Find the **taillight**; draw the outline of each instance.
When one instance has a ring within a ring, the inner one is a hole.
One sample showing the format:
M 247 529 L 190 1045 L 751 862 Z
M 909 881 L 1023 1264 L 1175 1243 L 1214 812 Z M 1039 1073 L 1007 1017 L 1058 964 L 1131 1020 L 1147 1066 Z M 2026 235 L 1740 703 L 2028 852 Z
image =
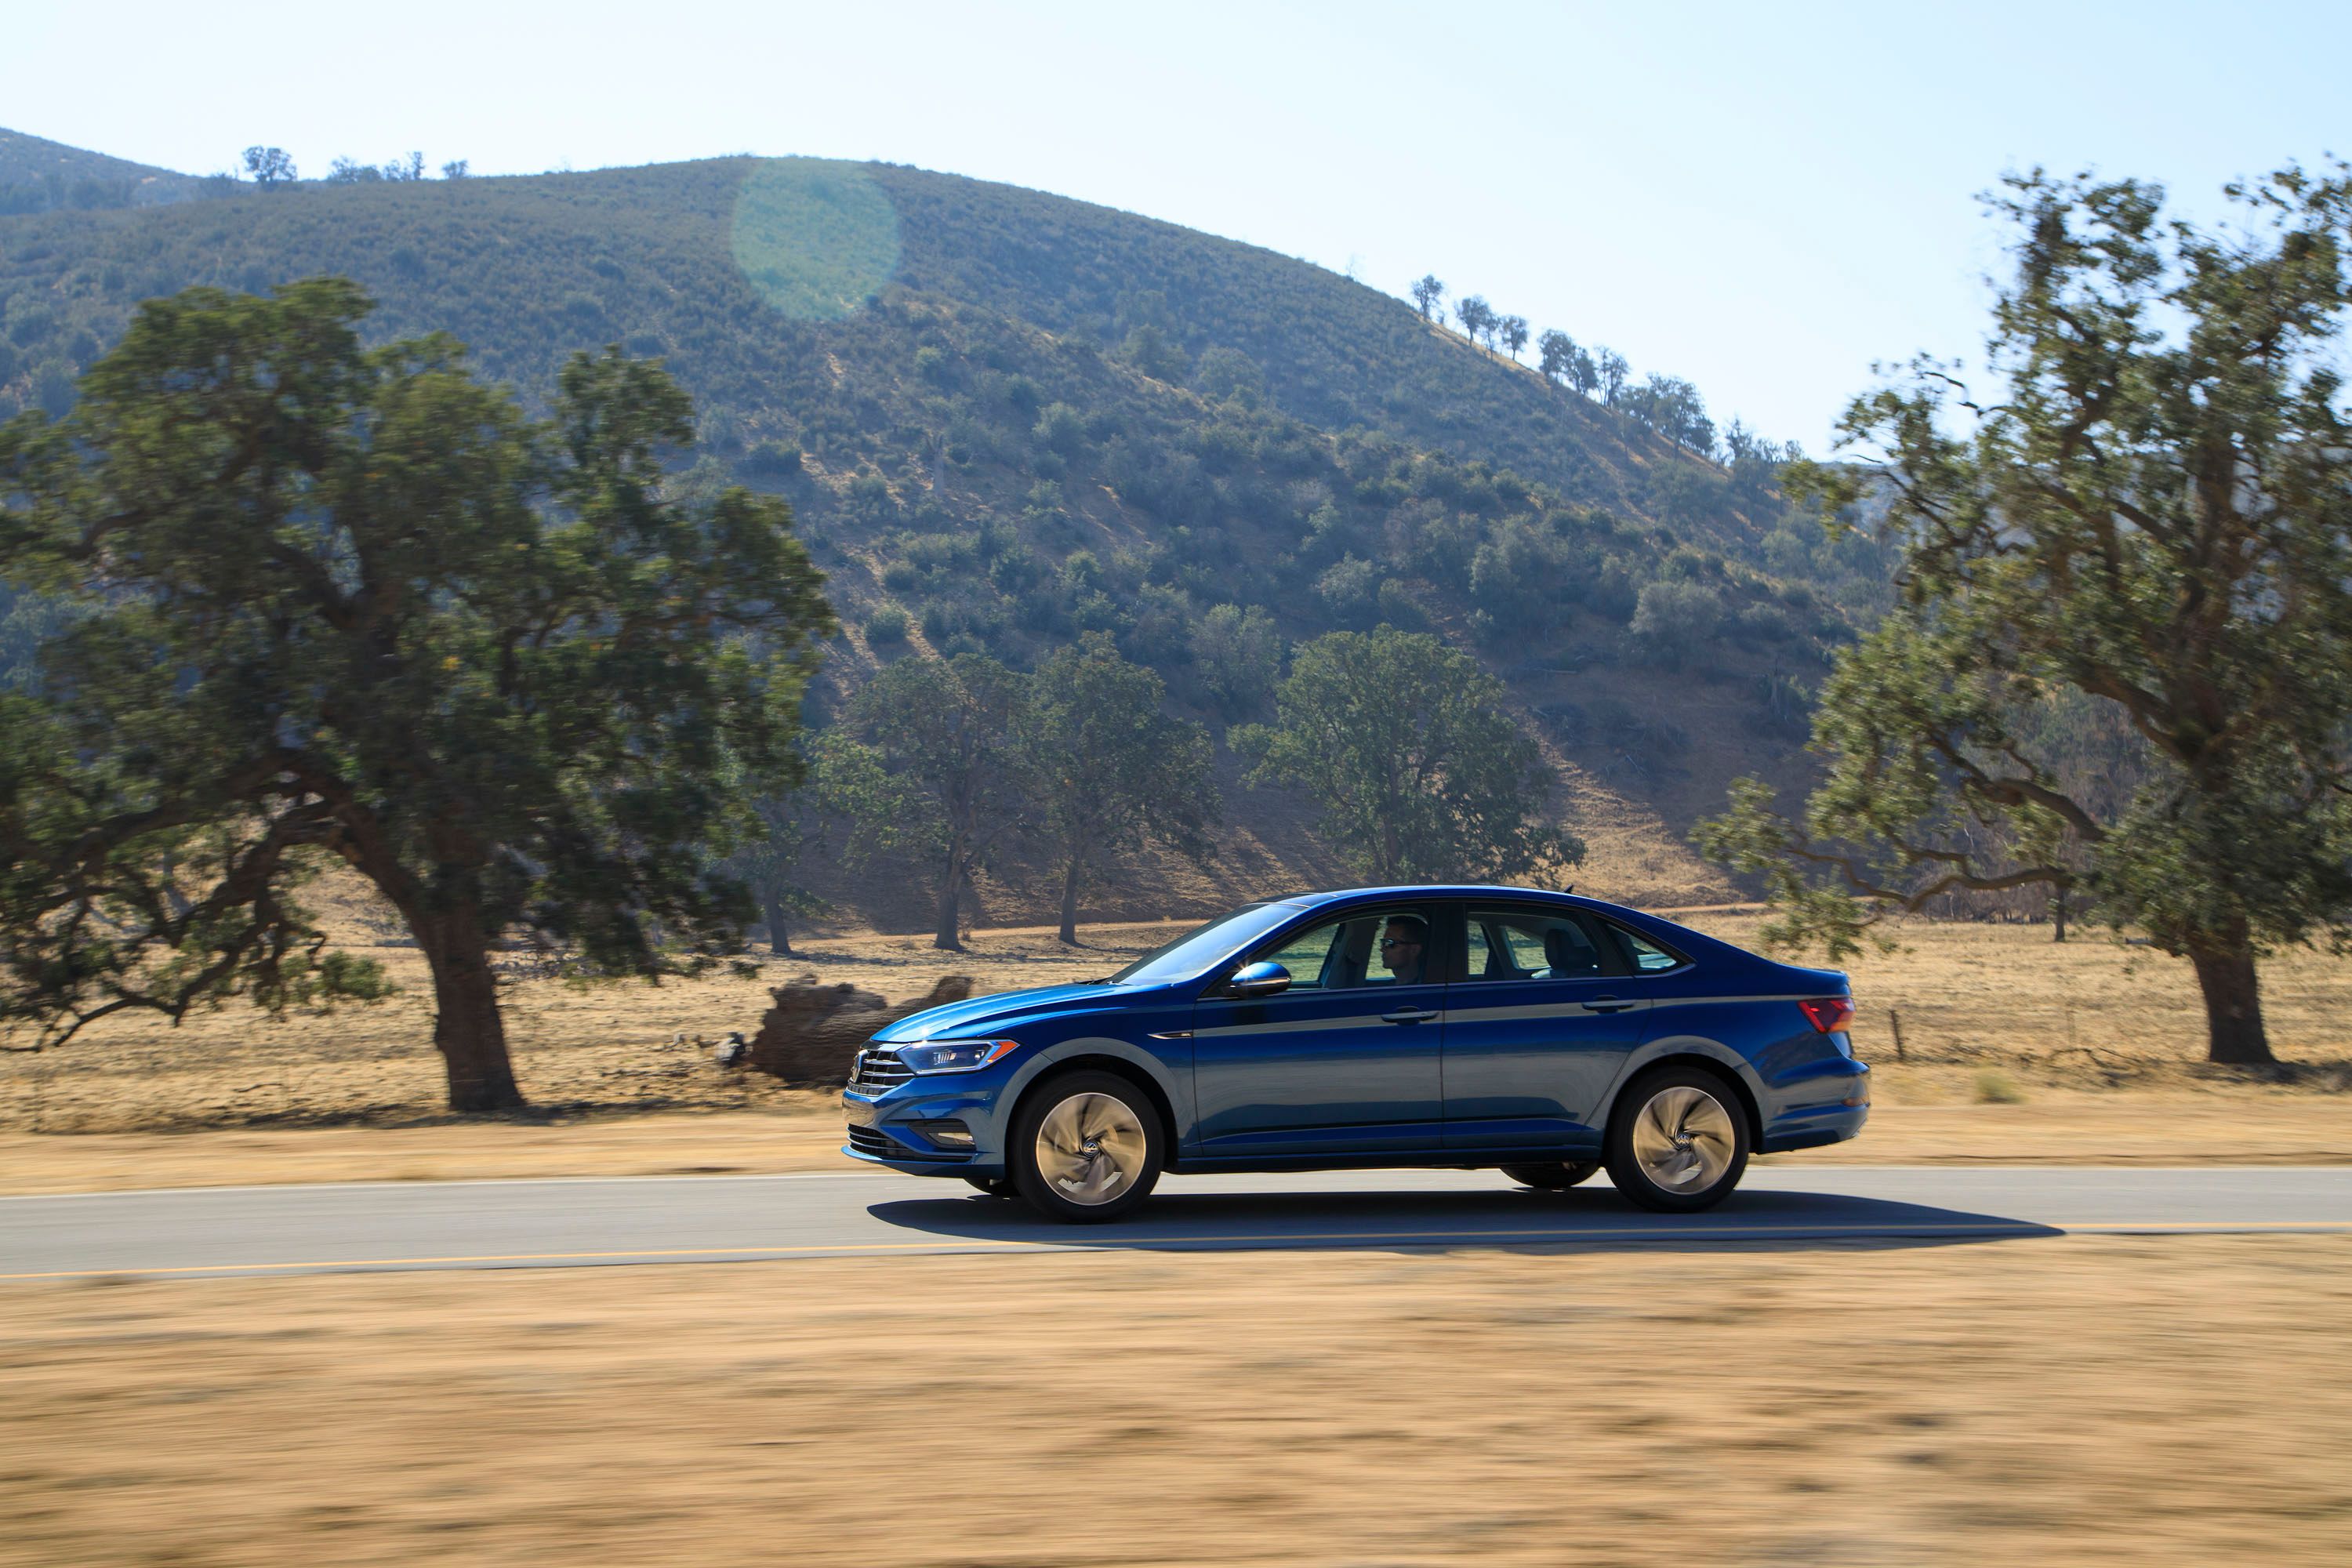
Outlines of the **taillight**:
M 1839 1032 L 1849 1028 L 1854 1016 L 1854 1004 L 1850 996 L 1802 1000 L 1797 1004 L 1817 1032 L 1826 1035 Z

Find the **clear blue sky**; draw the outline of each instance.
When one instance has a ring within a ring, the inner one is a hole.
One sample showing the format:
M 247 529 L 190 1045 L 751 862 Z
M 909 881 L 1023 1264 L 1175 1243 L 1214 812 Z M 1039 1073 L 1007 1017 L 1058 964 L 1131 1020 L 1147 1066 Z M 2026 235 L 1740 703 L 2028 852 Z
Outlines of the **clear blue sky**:
M 1832 417 L 1878 360 L 1974 351 L 2000 239 L 1974 200 L 2005 169 L 2035 163 L 2159 178 L 2201 214 L 2228 177 L 2352 149 L 2352 4 L 1584 5 L 970 5 L 440 4 L 224 13 L 119 3 L 17 8 L 7 24 L 8 128 L 194 173 L 227 168 L 249 142 L 280 143 L 314 174 L 340 153 L 379 162 L 414 148 L 492 174 L 644 163 L 747 151 L 883 159 L 1029 185 L 1149 214 L 1307 258 L 1396 294 L 1424 270 L 1518 314 L 1698 384 L 1715 413 L 1822 449 Z

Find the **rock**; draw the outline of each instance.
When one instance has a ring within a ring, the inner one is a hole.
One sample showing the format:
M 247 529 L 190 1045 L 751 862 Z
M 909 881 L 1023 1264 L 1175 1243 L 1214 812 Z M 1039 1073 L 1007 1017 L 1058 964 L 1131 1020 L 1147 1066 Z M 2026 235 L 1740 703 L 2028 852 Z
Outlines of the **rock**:
M 770 991 L 773 1003 L 748 1047 L 743 1064 L 797 1087 L 835 1087 L 846 1079 L 854 1052 L 874 1034 L 898 1019 L 921 1010 L 971 996 L 971 977 L 953 974 L 940 979 L 927 995 L 893 1008 L 881 995 L 844 984 L 824 986 L 806 975 Z

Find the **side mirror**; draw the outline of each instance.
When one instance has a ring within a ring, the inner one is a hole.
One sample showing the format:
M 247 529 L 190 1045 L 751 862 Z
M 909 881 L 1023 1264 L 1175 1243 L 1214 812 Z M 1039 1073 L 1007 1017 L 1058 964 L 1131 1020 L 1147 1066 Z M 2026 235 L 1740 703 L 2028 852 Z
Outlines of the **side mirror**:
M 1285 967 L 1270 961 L 1262 961 L 1246 965 L 1234 974 L 1227 984 L 1228 994 L 1239 997 L 1255 997 L 1270 995 L 1285 990 L 1292 984 L 1292 977 Z

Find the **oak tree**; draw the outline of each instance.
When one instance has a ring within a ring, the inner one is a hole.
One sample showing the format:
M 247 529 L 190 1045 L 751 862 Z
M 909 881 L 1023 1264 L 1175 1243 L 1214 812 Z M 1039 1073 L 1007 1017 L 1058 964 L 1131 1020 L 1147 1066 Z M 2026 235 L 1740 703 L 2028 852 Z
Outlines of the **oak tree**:
M 1038 829 L 1062 867 L 1059 940 L 1073 944 L 1083 879 L 1150 839 L 1199 861 L 1209 854 L 1207 830 L 1219 815 L 1210 739 L 1201 725 L 1164 714 L 1165 688 L 1157 673 L 1120 658 L 1108 635 L 1097 632 L 1055 652 L 1030 676 L 1018 727 L 1018 742 L 1031 775 Z
M 1902 550 L 1900 605 L 1869 638 L 1845 652 L 1822 694 L 1813 731 L 1828 773 L 1795 819 L 1780 815 L 1762 784 L 1745 780 L 1703 841 L 1719 860 L 1766 878 L 1779 909 L 1776 935 L 1847 951 L 1873 921 L 1955 889 L 2079 889 L 2095 915 L 2189 960 L 2203 995 L 2211 1060 L 2269 1062 L 2257 963 L 2288 943 L 2352 941 L 2352 433 L 2339 376 L 2346 310 L 2352 303 L 2352 170 L 2320 178 L 2294 168 L 2230 192 L 2240 221 L 2219 228 L 2166 217 L 2160 188 L 2137 182 L 2016 176 L 1992 206 L 2014 226 L 2015 271 L 1998 295 L 1987 346 L 1992 390 L 1972 391 L 1955 367 L 1922 359 L 1906 378 L 1855 400 L 1840 428 L 1864 466 L 1784 469 L 1789 488 L 1834 509 L 1870 501 Z M 2131 733 L 2133 788 L 2103 791 L 2069 762 L 2051 714 L 2086 705 Z
M 934 868 L 935 947 L 961 952 L 958 918 L 973 877 L 1030 818 L 1029 777 L 1015 738 L 1024 693 L 1020 677 L 986 655 L 965 652 L 947 660 L 926 657 L 905 658 L 883 669 L 851 699 L 839 729 L 823 738 L 817 748 L 820 786 L 829 805 L 853 825 L 845 851 L 854 864 L 894 854 L 930 861 Z
M 1228 735 L 1235 750 L 1256 763 L 1249 782 L 1298 787 L 1321 808 L 1323 832 L 1357 871 L 1377 883 L 1517 877 L 1579 863 L 1585 846 L 1571 834 L 1543 822 L 1551 780 L 1536 747 L 1500 709 L 1504 688 L 1468 657 L 1430 635 L 1382 626 L 1369 633 L 1337 632 L 1303 645 L 1277 692 L 1276 723 L 1236 727 Z
M 690 403 L 659 366 L 609 352 L 570 361 L 544 420 L 467 372 L 460 346 L 444 335 L 362 346 L 368 299 L 348 280 L 319 278 L 258 298 L 201 288 L 145 304 L 60 423 L 30 413 L 0 430 L 0 576 L 69 603 L 71 617 L 42 650 L 35 688 L 0 705 L 0 1017 L 64 1036 L 108 1014 L 144 1008 L 173 1018 L 240 990 L 268 1006 L 373 984 L 363 968 L 327 953 L 294 889 L 322 856 L 355 868 L 399 913 L 429 970 L 450 1106 L 469 1112 L 520 1106 L 488 951 L 509 931 L 543 932 L 605 973 L 657 975 L 705 967 L 737 949 L 749 900 L 713 868 L 745 813 L 715 782 L 731 761 L 769 777 L 789 776 L 799 697 L 832 618 L 783 504 L 737 488 L 688 506 L 666 496 L 665 458 L 690 439 Z

